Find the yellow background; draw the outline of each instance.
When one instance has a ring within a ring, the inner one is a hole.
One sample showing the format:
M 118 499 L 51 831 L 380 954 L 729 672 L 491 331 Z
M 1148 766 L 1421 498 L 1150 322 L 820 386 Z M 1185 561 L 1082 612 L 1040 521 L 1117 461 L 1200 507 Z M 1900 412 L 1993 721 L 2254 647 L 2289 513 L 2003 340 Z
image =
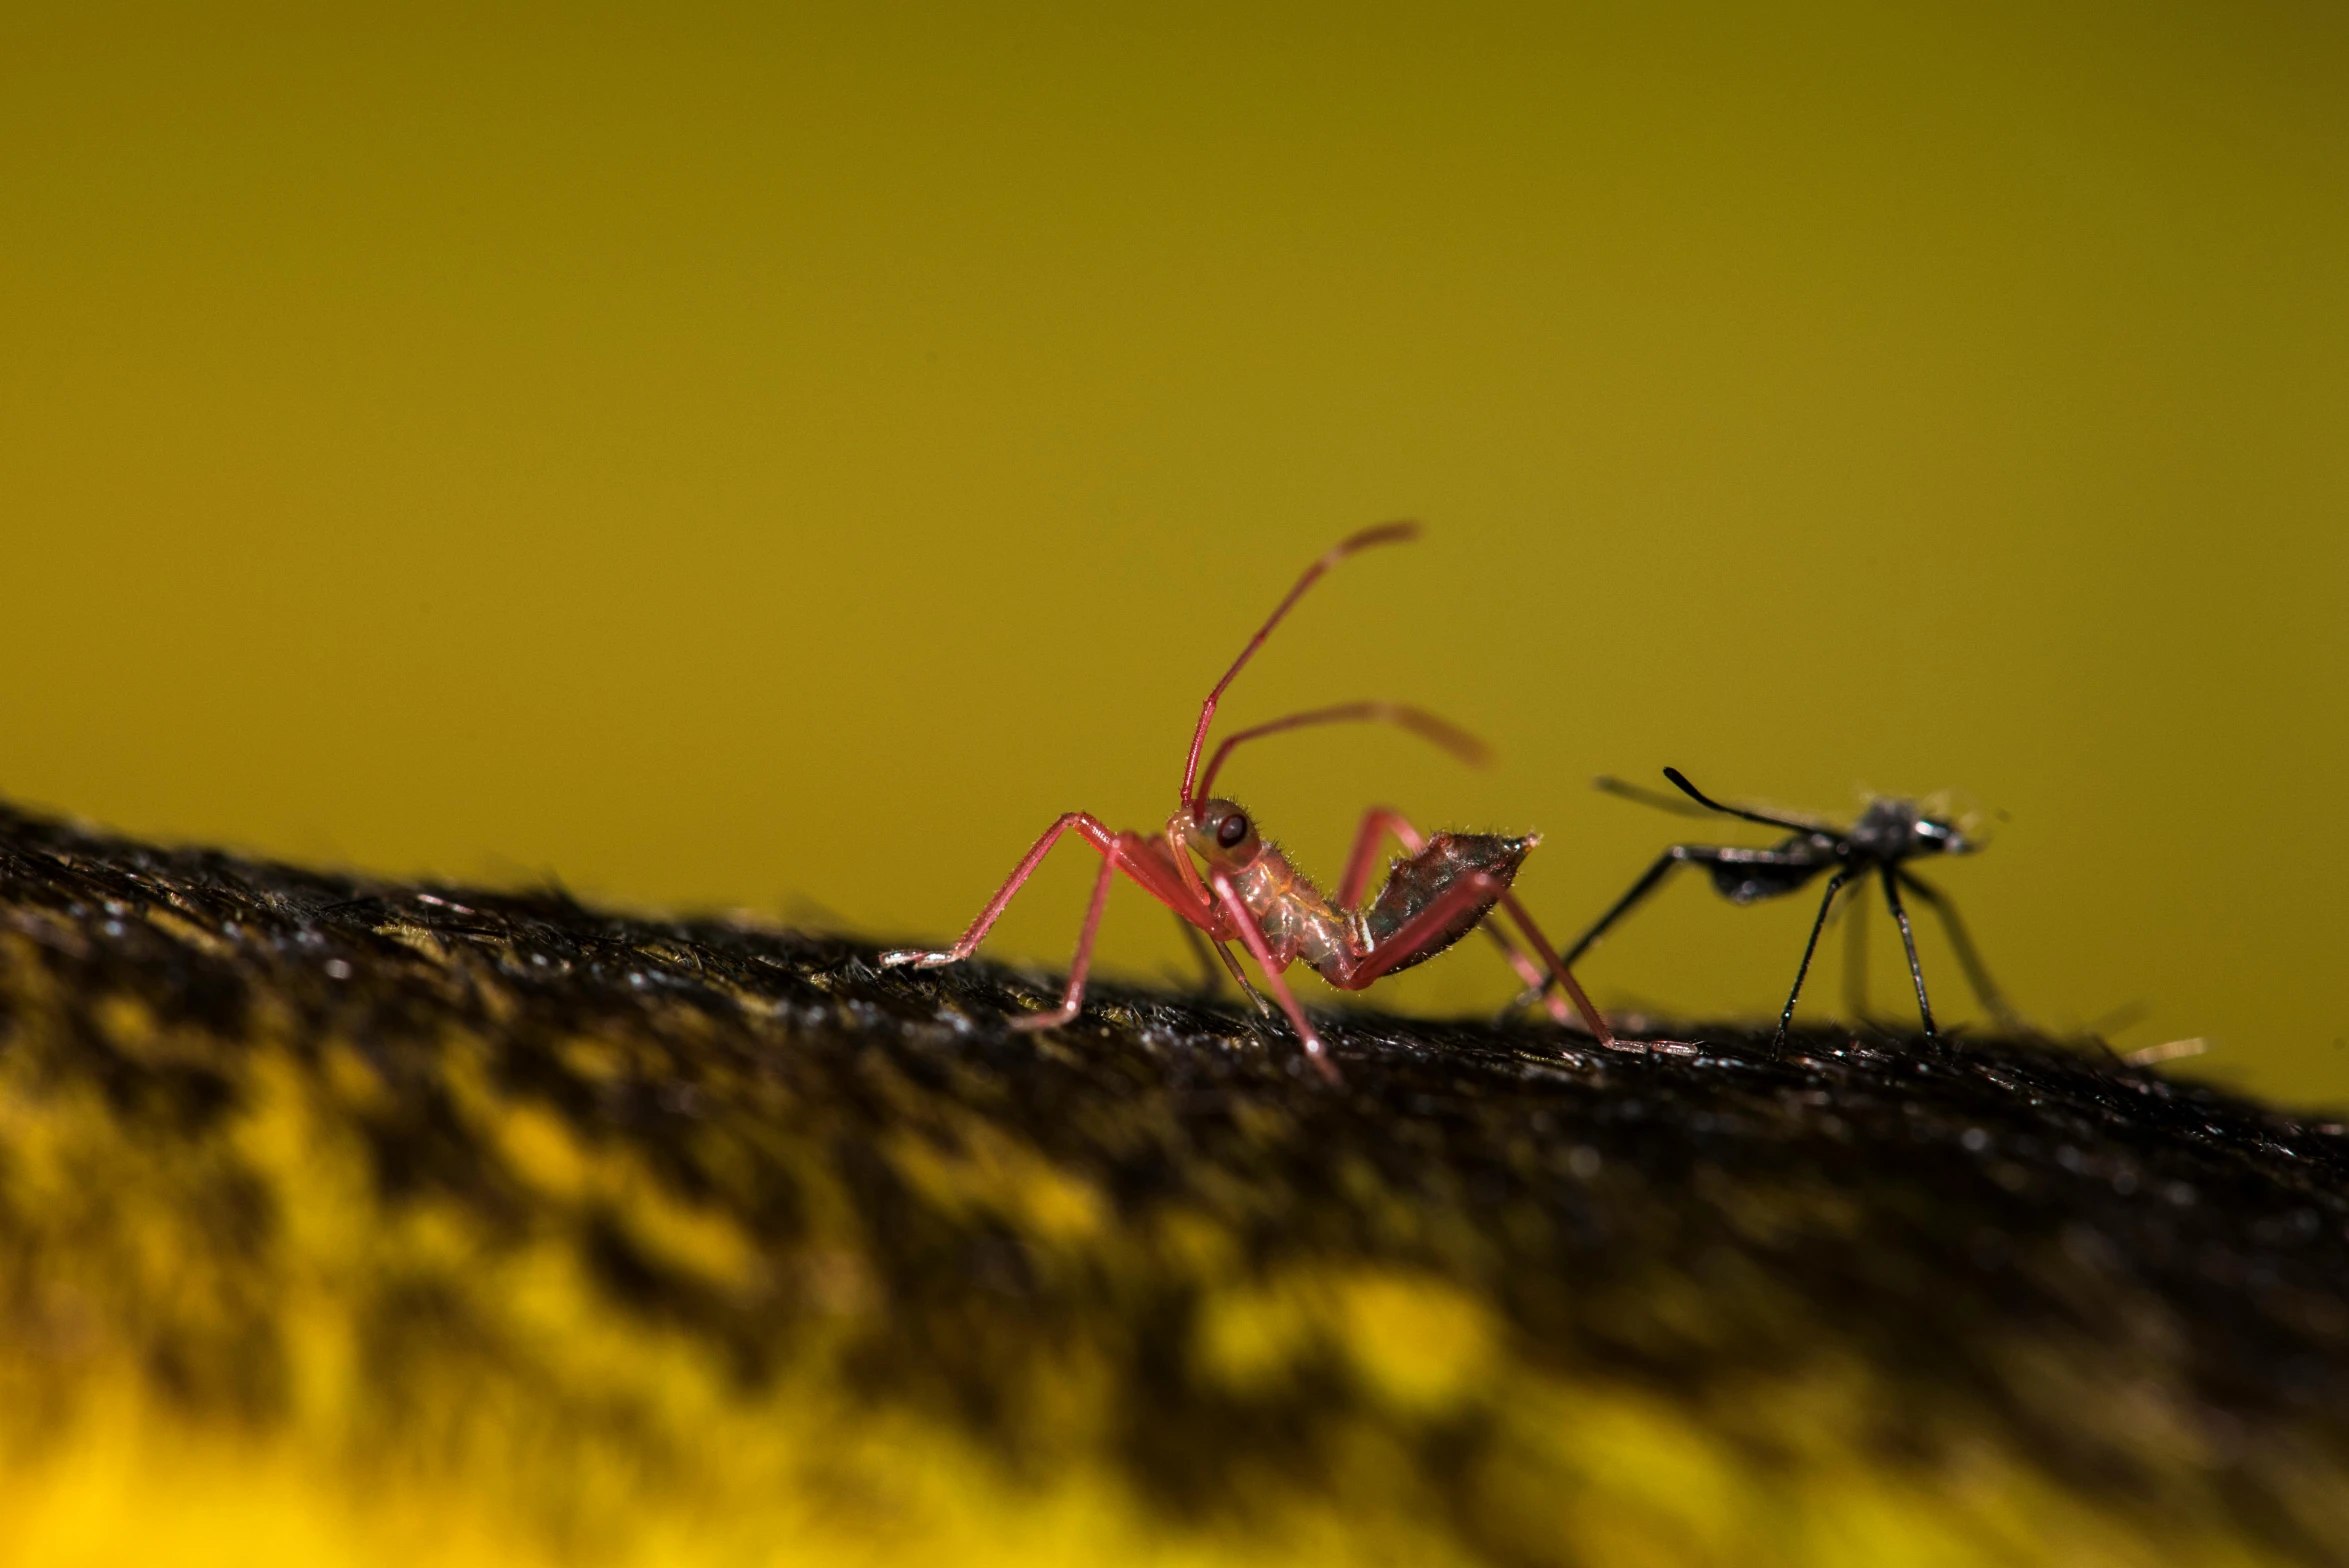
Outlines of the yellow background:
M 401 873 L 537 879 L 641 906 L 734 907 L 930 940 L 957 930 L 1052 814 L 1076 805 L 1139 827 L 1164 819 L 1198 697 L 1300 566 L 1345 530 L 1414 514 L 1430 536 L 1333 577 L 1235 691 L 1234 720 L 1365 694 L 1437 705 L 1496 743 L 1483 775 L 1383 732 L 1269 741 L 1228 779 L 1307 866 L 1333 879 L 1356 812 L 1383 798 L 1428 823 L 1544 830 L 1520 887 L 1564 940 L 1688 825 L 1591 793 L 1588 778 L 1677 764 L 1712 791 L 1848 814 L 1866 790 L 1959 789 L 2002 820 L 1989 854 L 1940 872 L 2023 1011 L 2061 1029 L 2143 1002 L 2119 1045 L 2209 1036 L 2198 1070 L 2298 1102 L 2349 1100 L 2342 594 L 2349 556 L 2349 33 L 2335 5 L 1577 11 L 1452 5 L 1336 8 L 60 8 L 0 25 L 0 792 L 127 829 Z M 1594 955 L 1583 972 L 1602 1001 L 1762 1013 L 1782 997 L 1812 901 L 1734 910 L 1691 881 Z M 1090 870 L 1072 850 L 1003 923 L 998 953 L 1064 963 Z M 1491 955 L 1470 947 L 1398 984 L 1414 1006 L 1481 1009 L 1510 990 Z M 1171 921 L 1129 888 L 1111 908 L 1105 962 L 1152 974 L 1181 958 Z M 1892 939 L 1876 913 L 1875 1005 L 1902 1016 Z M 1944 1010 L 1971 1014 L 1946 948 L 1927 937 Z M 1839 1008 L 1834 943 L 1813 1000 Z

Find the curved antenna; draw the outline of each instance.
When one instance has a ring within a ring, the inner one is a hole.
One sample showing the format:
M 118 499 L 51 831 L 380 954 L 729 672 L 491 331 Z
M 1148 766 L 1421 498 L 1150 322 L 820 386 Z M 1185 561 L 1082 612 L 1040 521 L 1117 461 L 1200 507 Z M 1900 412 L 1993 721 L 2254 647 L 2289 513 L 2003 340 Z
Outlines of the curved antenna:
M 1805 833 L 1835 831 L 1815 822 L 1807 822 L 1725 805 L 1712 800 L 1701 792 L 1675 768 L 1664 767 L 1664 776 L 1687 796 L 1709 810 L 1759 824 Z
M 1418 536 L 1419 524 L 1403 521 L 1378 525 L 1349 536 L 1308 567 L 1206 697 L 1186 760 L 1180 802 L 1185 809 L 1195 804 L 1194 782 L 1198 774 L 1200 755 L 1220 697 L 1279 622 L 1319 577 L 1347 556 L 1376 545 L 1405 541 Z
M 1389 722 L 1418 735 L 1472 766 L 1483 766 L 1490 761 L 1490 749 L 1480 739 L 1434 714 L 1411 706 L 1378 700 L 1366 700 L 1297 713 L 1243 729 L 1225 737 L 1197 780 L 1196 798 L 1210 798 L 1214 779 L 1231 751 L 1244 742 L 1275 733 L 1321 724 L 1355 721 Z
M 1593 780 L 1593 786 L 1600 791 L 1636 802 L 1673 815 L 1690 818 L 1701 818 L 1711 815 L 1708 811 L 1683 799 L 1639 786 L 1612 776 L 1599 776 Z

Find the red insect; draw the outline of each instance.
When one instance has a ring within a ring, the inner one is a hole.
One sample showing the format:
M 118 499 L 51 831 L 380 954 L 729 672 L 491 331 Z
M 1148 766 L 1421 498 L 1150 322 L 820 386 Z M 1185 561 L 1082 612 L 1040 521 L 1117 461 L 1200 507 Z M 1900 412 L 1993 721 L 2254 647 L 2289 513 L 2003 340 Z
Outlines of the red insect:
M 1046 831 L 951 949 L 887 951 L 881 964 L 935 967 L 969 957 L 1061 836 L 1076 832 L 1103 855 L 1060 1008 L 1012 1020 L 1015 1028 L 1040 1029 L 1066 1024 L 1079 1010 L 1096 935 L 1113 876 L 1121 871 L 1205 935 L 1245 994 L 1268 1012 L 1225 944 L 1237 939 L 1251 952 L 1315 1066 L 1332 1082 L 1339 1077 L 1320 1038 L 1282 976 L 1301 959 L 1337 989 L 1354 991 L 1436 955 L 1482 924 L 1527 984 L 1538 987 L 1560 1023 L 1570 1016 L 1561 989 L 1592 1034 L 1611 1046 L 1612 1034 L 1511 890 L 1512 879 L 1540 837 L 1442 833 L 1426 838 L 1396 811 L 1376 806 L 1365 813 L 1334 901 L 1299 873 L 1236 802 L 1210 794 L 1216 774 L 1236 745 L 1271 734 L 1322 723 L 1375 720 L 1395 723 L 1475 763 L 1483 760 L 1483 746 L 1450 723 L 1409 706 L 1369 700 L 1302 712 L 1250 727 L 1225 737 L 1201 774 L 1200 756 L 1221 695 L 1281 620 L 1322 573 L 1356 551 L 1417 536 L 1416 524 L 1394 523 L 1364 530 L 1344 540 L 1307 569 L 1205 699 L 1188 752 L 1177 809 L 1159 835 L 1112 831 L 1087 812 L 1067 812 Z M 1362 902 L 1377 848 L 1392 833 L 1405 850 L 1374 899 Z M 1497 904 L 1506 909 L 1541 962 L 1538 966 L 1488 916 Z

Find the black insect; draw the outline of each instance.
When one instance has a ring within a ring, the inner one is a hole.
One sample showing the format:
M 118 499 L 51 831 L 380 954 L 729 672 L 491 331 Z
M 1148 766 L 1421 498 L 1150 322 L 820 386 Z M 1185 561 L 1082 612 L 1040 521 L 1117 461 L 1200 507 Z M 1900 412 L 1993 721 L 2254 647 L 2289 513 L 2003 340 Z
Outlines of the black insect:
M 1702 793 L 1675 769 L 1666 767 L 1663 775 L 1696 806 L 1613 779 L 1599 779 L 1600 788 L 1677 814 L 1699 816 L 1711 812 L 1790 831 L 1792 836 L 1769 848 L 1676 843 L 1563 955 L 1562 964 L 1570 968 L 1607 930 L 1658 887 L 1679 864 L 1706 866 L 1716 891 L 1740 905 L 1797 892 L 1822 872 L 1832 872 L 1778 1025 L 1775 1043 L 1782 1045 L 1827 916 L 1842 888 L 1874 872 L 1900 930 L 1927 1040 L 1938 1037 L 1902 893 L 1912 894 L 1939 916 L 1977 998 L 1988 1013 L 2010 1027 L 2017 1021 L 1990 977 L 1948 898 L 1906 869 L 1905 862 L 1926 856 L 1970 853 L 1981 846 L 1950 820 L 1926 814 L 1914 800 L 1877 798 L 1850 829 L 1718 803 Z

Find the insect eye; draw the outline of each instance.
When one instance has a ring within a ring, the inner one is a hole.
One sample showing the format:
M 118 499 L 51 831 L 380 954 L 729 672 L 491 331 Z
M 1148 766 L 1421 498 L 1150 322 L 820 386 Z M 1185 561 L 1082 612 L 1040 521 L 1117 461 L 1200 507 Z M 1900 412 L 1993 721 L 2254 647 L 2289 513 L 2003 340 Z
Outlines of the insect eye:
M 1249 822 L 1243 813 L 1234 812 L 1223 819 L 1217 830 L 1217 842 L 1226 849 L 1237 848 L 1249 834 Z

